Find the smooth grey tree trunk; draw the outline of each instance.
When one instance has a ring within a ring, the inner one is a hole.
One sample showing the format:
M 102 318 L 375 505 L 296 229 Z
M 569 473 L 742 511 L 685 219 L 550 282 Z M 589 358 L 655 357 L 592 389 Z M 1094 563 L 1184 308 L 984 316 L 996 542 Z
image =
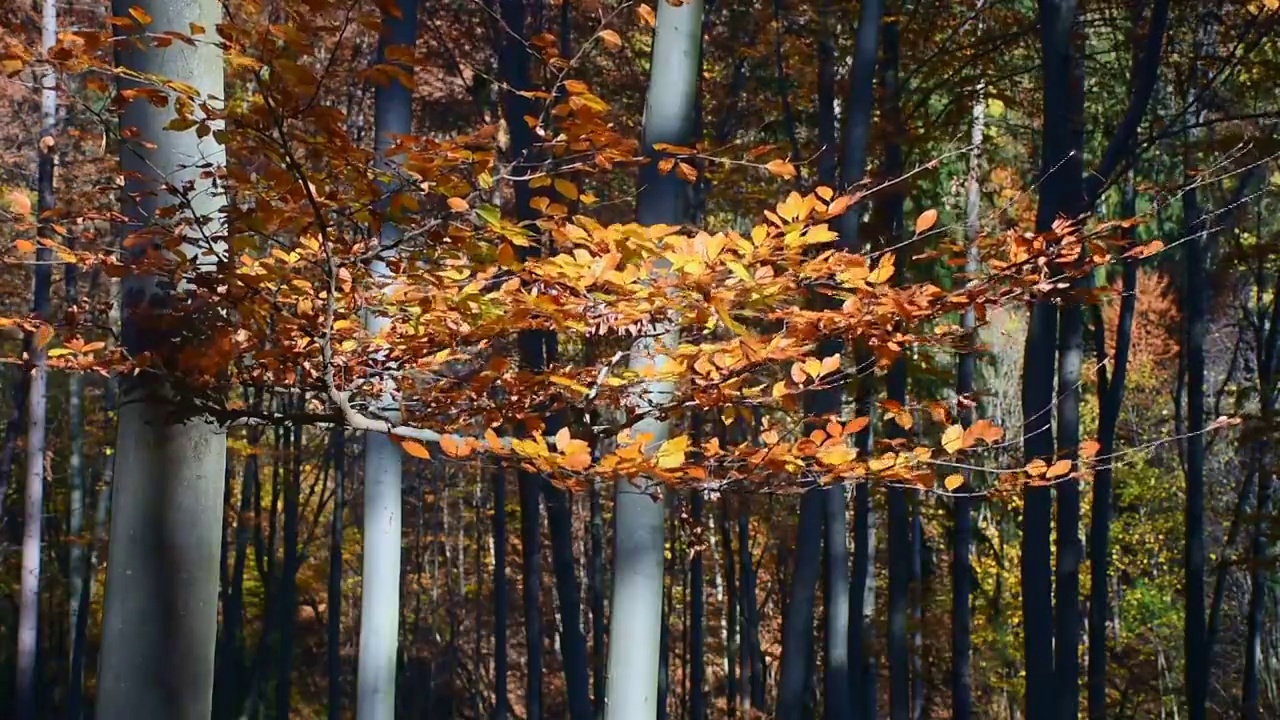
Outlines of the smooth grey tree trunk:
M 31 337 L 27 346 L 31 366 L 27 397 L 26 457 L 21 568 L 17 638 L 15 700 L 15 716 L 20 720 L 33 720 L 37 714 L 39 612 L 46 445 L 48 373 L 46 346 Z M 38 209 L 41 215 L 54 209 L 55 136 L 57 119 L 56 75 L 50 67 L 41 76 L 41 116 L 40 141 L 37 146 L 38 162 Z M 52 279 L 51 250 L 41 245 L 37 251 L 33 274 L 33 316 L 45 322 L 50 322 L 50 299 Z M 45 53 L 57 42 L 57 13 L 55 0 L 43 0 L 41 46 Z M 48 222 L 42 220 L 39 225 L 41 237 L 49 237 Z
M 605 720 L 652 720 L 657 714 L 658 659 L 662 619 L 664 541 L 663 504 L 651 495 L 645 477 L 618 482 L 615 510 L 615 549 L 611 617 L 626 621 L 611 623 Z M 691 187 L 672 172 L 663 176 L 657 172 L 658 152 L 652 149 L 656 143 L 687 145 L 693 140 L 701 45 L 702 0 L 690 0 L 677 7 L 664 2 L 658 4 L 648 91 L 646 99 L 642 145 L 651 160 L 642 169 L 637 214 L 640 225 L 679 224 L 688 221 L 691 210 Z M 634 371 L 653 369 L 661 372 L 671 361 L 662 351 L 676 348 L 680 330 L 671 320 L 655 322 L 654 335 L 634 342 L 628 366 Z M 671 381 L 644 382 L 637 399 L 642 412 L 664 406 L 675 392 Z M 636 437 L 646 433 L 652 438 L 646 450 L 654 449 L 671 435 L 670 423 L 651 414 L 634 425 Z
M 121 400 L 113 485 L 114 493 L 98 681 L 96 717 L 102 720 L 206 720 L 211 710 L 226 446 L 226 432 L 206 417 L 174 416 L 163 377 L 121 377 Z M 178 217 L 190 229 L 181 251 L 202 267 L 209 265 L 208 251 L 219 251 L 223 192 L 201 165 L 217 167 L 224 162 L 224 148 L 212 137 L 162 129 L 174 116 L 172 105 L 159 109 L 143 98 L 125 102 L 121 127 L 138 129 L 138 140 L 121 144 L 121 162 L 125 178 L 123 209 L 130 233 L 145 229 L 161 206 L 181 202 Z M 117 63 L 130 70 L 159 76 L 194 87 L 209 104 L 217 106 L 224 97 L 223 52 L 217 42 L 175 43 L 161 50 L 142 43 L 121 42 L 117 47 Z M 162 348 L 167 340 L 145 326 L 138 313 L 141 306 L 164 307 L 167 291 L 152 277 L 133 273 L 123 282 L 124 344 L 131 353 Z M 221 5 L 213 0 L 144 0 L 136 4 L 153 19 L 145 31 L 189 33 L 195 24 L 213 31 L 221 20 Z M 112 14 L 127 17 L 133 0 L 115 0 Z M 152 250 L 153 243 L 138 243 L 131 256 Z M 180 199 L 165 189 L 191 187 Z M 137 26 L 116 29 L 122 36 L 138 33 Z M 122 90 L 133 84 L 121 77 Z
M 357 720 L 392 720 L 395 713 L 397 656 L 400 606 L 401 545 L 403 460 L 401 452 L 387 435 L 380 433 L 365 433 L 364 506 L 361 613 L 357 671 Z M 412 90 L 393 78 L 375 89 L 374 111 L 376 164 L 379 170 L 394 173 L 398 160 L 385 156 L 397 137 L 411 132 Z M 411 0 L 398 0 L 399 17 L 384 11 L 378 49 L 378 62 L 384 62 L 390 47 L 415 47 L 418 3 Z M 399 229 L 385 216 L 381 225 L 381 241 L 385 247 L 398 241 Z M 369 331 L 380 332 L 390 321 L 371 313 L 364 320 Z M 375 276 L 387 277 L 388 271 L 385 261 L 377 260 L 372 267 Z M 384 197 L 382 207 L 389 206 Z

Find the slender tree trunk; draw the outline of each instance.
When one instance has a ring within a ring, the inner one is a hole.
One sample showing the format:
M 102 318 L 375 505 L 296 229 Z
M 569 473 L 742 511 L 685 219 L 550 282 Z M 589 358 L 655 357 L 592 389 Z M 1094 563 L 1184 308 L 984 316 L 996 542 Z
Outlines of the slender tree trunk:
M 37 714 L 39 614 L 46 442 L 48 374 L 46 348 L 49 339 L 35 335 L 27 344 L 30 362 L 30 375 L 27 398 L 26 456 L 22 547 L 17 650 L 16 656 L 15 715 L 19 720 L 34 720 Z M 39 229 L 41 237 L 48 238 L 51 232 L 44 214 L 55 210 L 54 177 L 56 154 L 57 93 L 55 72 L 49 67 L 41 78 L 41 123 L 38 147 L 38 209 L 41 215 Z M 51 323 L 52 251 L 41 244 L 37 252 L 33 275 L 33 293 L 32 314 L 40 322 Z M 44 0 L 42 4 L 41 48 L 46 54 L 57 41 L 57 11 L 55 0 Z
M 494 674 L 495 701 L 493 717 L 497 720 L 505 720 L 508 715 L 507 701 L 508 683 L 507 641 L 508 595 L 506 573 L 507 541 L 506 516 L 506 493 L 507 477 L 505 471 L 499 470 L 493 474 L 493 512 L 492 516 L 494 553 L 493 583 L 494 587 Z
M 656 714 L 659 648 L 663 578 L 663 505 L 648 494 L 646 478 L 618 482 L 615 509 L 615 551 L 611 616 L 627 620 L 613 623 L 610 643 L 605 720 L 651 720 Z M 692 188 L 674 173 L 658 174 L 656 144 L 689 145 L 693 140 L 701 45 L 702 0 L 690 0 L 679 6 L 658 3 L 652 55 L 663 60 L 652 64 L 645 110 L 642 146 L 651 160 L 642 168 L 636 220 L 642 225 L 680 224 L 690 219 Z M 638 392 L 639 412 L 649 413 L 632 428 L 636 438 L 648 434 L 652 439 L 645 451 L 654 449 L 672 434 L 669 422 L 656 416 L 653 411 L 666 405 L 675 390 L 671 381 L 646 381 Z M 640 339 L 633 345 L 628 366 L 634 371 L 662 372 L 671 361 L 664 353 L 678 345 L 679 328 L 672 324 L 660 324 L 653 336 Z M 667 269 L 659 262 L 653 272 L 662 272 Z
M 110 551 L 106 589 L 96 715 L 101 720 L 205 720 L 211 710 L 221 534 L 221 505 L 226 455 L 226 432 L 206 417 L 174 418 L 167 388 L 155 377 L 122 378 Z M 140 142 L 125 142 L 120 151 L 124 176 L 123 213 L 134 232 L 156 219 L 159 206 L 174 202 L 160 188 L 192 186 L 179 216 L 189 227 L 218 229 L 223 196 L 206 169 L 187 165 L 193 157 L 215 166 L 222 164 L 225 150 L 213 137 L 161 129 L 174 117 L 173 103 L 161 109 L 141 98 L 125 101 L 120 125 L 137 129 Z M 214 104 L 223 98 L 223 51 L 218 43 L 176 44 L 160 49 L 117 43 L 118 63 L 131 71 L 189 85 Z M 137 313 L 139 306 L 164 307 L 166 291 L 151 277 L 135 273 L 124 280 L 124 344 L 131 354 L 166 348 L 170 338 L 158 336 Z M 151 19 L 147 33 L 189 32 L 193 23 L 213 30 L 220 22 L 221 6 L 212 0 L 177 3 L 145 0 L 139 6 Z M 196 246 L 194 237 L 181 249 L 202 267 L 210 261 L 201 252 L 221 253 L 221 240 Z M 128 16 L 133 0 L 116 0 L 111 11 L 118 16 Z M 138 29 L 117 26 L 117 33 L 133 36 Z M 133 81 L 120 77 L 121 90 L 130 88 Z M 149 249 L 143 243 L 131 260 Z
M 1112 360 L 1112 376 L 1106 383 L 1100 383 L 1099 456 L 1104 459 L 1094 472 L 1090 530 L 1090 603 L 1088 653 L 1088 710 L 1090 720 L 1104 720 L 1107 713 L 1107 629 L 1110 618 L 1110 583 L 1109 579 L 1113 465 L 1110 460 L 1115 452 L 1117 427 L 1125 390 L 1129 352 L 1136 306 L 1137 258 L 1126 258 L 1123 269 L 1121 304 L 1116 329 L 1115 354 Z M 1125 187 L 1121 213 L 1126 218 L 1136 215 L 1136 199 L 1131 175 Z M 1106 351 L 1105 338 L 1100 338 L 1097 355 L 1102 358 Z M 1105 333 L 1099 312 L 1097 318 L 1099 333 Z
M 1055 697 L 1060 720 L 1076 720 L 1079 715 L 1079 647 L 1081 627 L 1079 600 L 1079 573 L 1083 550 L 1080 538 L 1080 482 L 1072 475 L 1056 483 L 1057 504 L 1055 590 Z M 1057 459 L 1076 460 L 1080 439 L 1080 385 L 1083 362 L 1084 328 L 1083 309 L 1077 300 L 1070 298 L 1063 302 L 1059 312 L 1057 398 Z M 1069 91 L 1068 126 L 1073 157 L 1080 158 L 1084 150 L 1084 44 L 1073 37 L 1070 42 L 1076 47 L 1072 53 Z M 1077 171 L 1083 164 L 1078 161 L 1064 166 L 1063 173 L 1077 173 L 1062 177 L 1061 216 L 1074 217 L 1088 209 L 1084 207 L 1082 177 Z M 1072 285 L 1078 289 L 1087 289 L 1087 281 L 1077 280 Z
M 692 720 L 707 720 L 707 697 L 704 690 L 706 682 L 705 652 L 705 634 L 704 559 L 701 540 L 703 525 L 704 497 L 699 489 L 692 491 L 691 504 L 692 521 L 698 529 L 695 540 L 698 544 L 694 551 L 690 564 L 690 642 L 691 666 L 688 671 L 691 685 L 690 711 Z
M 865 482 L 854 486 L 854 534 L 853 567 L 850 592 L 849 647 L 852 682 L 851 699 L 854 712 L 870 718 L 876 716 L 876 664 L 872 652 L 873 632 L 869 616 L 874 610 L 874 526 L 871 514 L 870 489 Z M 865 179 L 872 117 L 875 104 L 874 91 L 882 21 L 885 11 L 885 0 L 866 0 L 860 4 L 860 9 L 840 159 L 841 184 L 845 191 L 850 191 Z M 860 249 L 860 225 L 863 208 L 860 203 L 839 217 L 838 224 L 841 248 L 853 251 Z M 872 396 L 869 378 L 864 376 L 859 383 L 857 402 L 858 412 L 866 417 L 870 415 Z M 869 426 L 856 440 L 861 453 L 870 453 L 872 435 Z M 861 369 L 866 353 L 861 348 L 855 354 L 857 367 Z
M 543 491 L 546 498 L 548 522 L 551 536 L 552 563 L 561 620 L 561 647 L 562 651 L 570 720 L 589 720 L 593 715 L 590 697 L 590 678 L 585 636 L 582 629 L 578 580 L 574 564 L 572 512 L 568 493 L 544 481 Z
M 760 621 L 756 587 L 757 576 L 753 566 L 750 537 L 750 508 L 740 506 L 737 522 L 739 563 L 741 570 L 741 641 L 745 658 L 743 684 L 749 691 L 742 703 L 744 716 L 751 717 L 752 708 L 764 708 L 766 691 L 764 663 L 759 631 Z
M 344 566 L 343 551 L 345 501 L 347 467 L 346 434 L 345 428 L 336 427 L 331 431 L 330 444 L 335 474 L 335 485 L 331 515 L 329 546 L 329 573 L 327 590 L 326 659 L 328 702 L 327 714 L 328 720 L 341 720 L 343 706 L 341 640 L 342 606 Z
M 802 714 L 806 695 L 805 682 L 812 663 L 814 629 L 813 625 L 817 583 L 821 572 L 821 550 L 826 488 L 812 487 L 804 493 L 801 502 L 794 556 L 795 564 L 790 586 L 790 595 L 784 612 L 781 663 L 775 716 L 781 720 L 799 720 Z
M 359 636 L 356 713 L 358 720 L 390 720 L 395 716 L 400 604 L 403 457 L 391 439 L 382 433 L 365 433 L 364 508 L 361 618 Z M 380 170 L 394 171 L 400 159 L 386 156 L 397 136 L 411 133 L 412 89 L 395 78 L 374 88 L 375 162 Z M 416 45 L 418 2 L 399 0 L 396 14 L 384 11 L 378 49 L 378 62 L 384 62 L 393 47 L 412 48 Z M 381 226 L 380 242 L 389 249 L 399 240 L 400 230 L 384 216 Z M 389 324 L 389 319 L 369 313 L 364 321 L 368 330 L 378 333 Z M 375 277 L 386 278 L 390 273 L 384 260 L 377 260 L 372 267 Z M 385 397 L 387 414 L 394 415 L 390 399 Z M 385 197 L 380 204 L 385 209 L 388 203 Z M 394 254 L 394 250 L 388 249 L 383 254 Z
M 214 693 L 214 718 L 234 718 L 242 701 L 244 669 L 244 581 L 250 537 L 250 507 L 258 492 L 259 472 L 258 446 L 261 441 L 261 431 L 251 430 L 248 434 L 249 455 L 245 458 L 238 507 L 231 573 L 223 607 L 222 642 L 218 653 Z
M 1043 137 L 1041 167 L 1042 187 L 1036 222 L 1037 232 L 1048 232 L 1061 212 L 1073 216 L 1078 206 L 1081 163 L 1072 141 L 1071 115 L 1073 108 L 1072 74 L 1074 70 L 1072 37 L 1077 11 L 1076 0 L 1041 0 L 1039 9 L 1044 73 Z M 1052 495 L 1049 486 L 1028 486 L 1024 492 L 1021 570 L 1023 590 L 1024 646 L 1026 669 L 1026 713 L 1029 718 L 1050 717 L 1055 712 L 1054 655 L 1044 650 L 1052 645 L 1054 633 L 1052 606 L 1053 594 L 1050 554 Z M 1026 461 L 1038 458 L 1052 463 L 1055 448 L 1051 412 L 1053 407 L 1058 313 L 1050 299 L 1036 298 L 1032 306 L 1024 352 L 1024 372 L 1022 394 L 1024 452 Z
M 1207 289 L 1205 251 L 1207 227 L 1195 182 L 1197 178 L 1192 147 L 1198 131 L 1189 130 L 1183 163 L 1184 178 L 1189 185 L 1182 195 L 1185 245 L 1184 255 L 1185 275 L 1182 296 L 1186 334 L 1183 349 L 1187 372 L 1186 396 L 1187 412 L 1185 458 L 1186 471 L 1184 580 L 1185 586 L 1185 621 L 1184 628 L 1185 682 L 1189 720 L 1206 720 L 1209 669 L 1206 662 L 1205 569 L 1204 471 L 1205 459 L 1204 437 L 1205 421 L 1205 345 L 1207 318 Z M 1198 28 L 1195 33 L 1192 76 L 1188 89 L 1189 102 L 1193 102 L 1200 87 L 1199 59 L 1202 55 L 1204 30 Z M 1200 3 L 1199 21 L 1207 24 L 1204 4 Z M 1192 123 L 1202 114 L 1197 110 Z
M 974 574 L 971 558 L 973 527 L 972 471 L 965 469 L 961 473 L 964 481 L 953 500 L 951 629 L 952 633 L 951 677 L 952 715 L 954 720 L 969 720 L 973 712 L 971 659 L 972 649 L 972 581 Z M 973 278 L 980 270 L 980 252 L 977 244 L 981 233 L 981 209 L 982 153 L 986 112 L 985 87 L 979 86 L 975 94 L 971 115 L 970 134 L 971 149 L 966 187 L 966 274 Z M 963 312 L 962 323 L 969 345 L 957 358 L 958 421 L 967 429 L 974 421 L 976 365 L 976 312 L 970 307 Z
M 590 519 L 590 597 L 592 624 L 593 674 L 593 684 L 594 716 L 598 718 L 603 716 L 605 698 L 606 666 L 605 638 L 604 527 L 602 503 L 599 488 L 593 483 L 589 491 Z
M 290 714 L 292 683 L 292 666 L 297 610 L 297 577 L 299 566 L 298 533 L 300 490 L 302 479 L 302 452 L 303 430 L 301 424 L 294 423 L 292 430 L 292 439 L 290 445 L 291 474 L 286 483 L 284 491 L 283 530 L 283 555 L 280 600 L 278 608 L 278 647 L 275 707 L 277 717 L 288 718 Z
M 737 586 L 735 568 L 736 564 L 730 519 L 729 500 L 723 493 L 720 497 L 717 529 L 719 534 L 723 567 L 721 571 L 723 579 L 724 616 L 723 614 L 726 659 L 725 666 L 726 688 L 725 695 L 728 717 L 736 718 L 740 694 L 746 686 L 745 682 L 740 683 L 738 674 L 740 649 L 739 614 L 740 599 Z
M 66 711 L 67 720 L 79 720 L 83 713 L 83 674 L 87 624 L 79 619 L 90 611 L 91 594 L 84 591 L 91 569 L 87 563 L 91 539 L 85 525 L 86 505 L 91 494 L 89 476 L 84 467 L 84 377 L 77 372 L 68 377 L 68 418 L 67 479 L 69 491 L 68 502 L 68 589 L 69 625 L 71 636 Z M 68 307 L 79 306 L 78 269 L 74 263 L 66 263 L 63 268 L 65 301 Z

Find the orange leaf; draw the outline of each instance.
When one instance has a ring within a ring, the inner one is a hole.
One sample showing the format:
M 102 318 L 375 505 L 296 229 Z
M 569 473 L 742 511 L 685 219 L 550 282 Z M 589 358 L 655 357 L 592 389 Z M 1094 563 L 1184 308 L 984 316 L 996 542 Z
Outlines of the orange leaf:
M 1067 475 L 1071 471 L 1073 464 L 1070 459 L 1063 459 L 1056 462 L 1048 468 L 1045 474 L 1046 479 L 1051 479 Z
M 30 241 L 25 239 L 19 239 L 14 241 L 14 246 L 19 252 L 26 253 L 30 253 L 36 251 L 36 245 Z
M 637 13 L 643 22 L 653 28 L 656 24 L 656 15 L 652 7 L 646 4 L 642 4 L 637 7 Z
M 139 24 L 146 25 L 152 22 L 152 18 L 140 7 L 135 5 L 129 8 L 128 12 Z
M 856 417 L 845 424 L 844 429 L 845 434 L 851 434 L 856 433 L 866 428 L 870 420 L 868 416 L 864 416 L 860 417 Z
M 606 29 L 597 34 L 604 43 L 613 49 L 620 49 L 622 46 L 622 40 L 618 34 L 618 33 L 610 29 Z
M 772 175 L 789 179 L 796 177 L 797 172 L 794 166 L 790 163 L 780 159 L 776 159 L 766 164 L 765 167 Z
M 944 486 L 948 492 L 953 492 L 960 488 L 964 483 L 964 479 L 962 475 L 958 474 L 953 474 L 946 477 L 944 481 Z
M 915 222 L 915 233 L 918 234 L 922 233 L 934 226 L 938 218 L 938 212 L 932 208 L 925 211 L 918 216 Z
M 1090 439 L 1080 444 L 1078 452 L 1079 456 L 1083 459 L 1090 459 L 1095 457 L 1100 448 L 1098 441 Z
M 6 195 L 6 199 L 11 209 L 16 213 L 25 216 L 30 216 L 32 213 L 32 204 L 30 199 L 25 192 L 16 189 L 11 191 Z
M 447 200 L 448 207 L 457 212 L 464 212 L 469 209 L 469 205 L 466 200 L 458 197 L 452 197 Z
M 421 459 L 430 459 L 430 453 L 424 445 L 414 440 L 410 439 L 397 438 L 393 436 L 393 438 L 408 455 Z M 447 435 L 442 441 L 448 439 Z

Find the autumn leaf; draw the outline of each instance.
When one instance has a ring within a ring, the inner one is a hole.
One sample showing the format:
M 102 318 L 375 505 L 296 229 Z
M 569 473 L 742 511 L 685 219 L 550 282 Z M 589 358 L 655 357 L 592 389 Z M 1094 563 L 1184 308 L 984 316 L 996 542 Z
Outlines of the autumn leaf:
M 944 430 L 941 440 L 942 447 L 947 453 L 954 454 L 964 448 L 964 429 L 959 425 L 953 425 Z
M 637 13 L 643 22 L 650 27 L 654 27 L 656 24 L 656 17 L 655 12 L 652 7 L 646 4 L 640 4 L 637 8 Z
M 685 463 L 685 452 L 689 445 L 689 437 L 682 435 L 665 441 L 659 448 L 655 456 L 656 463 L 659 468 L 666 470 L 676 469 Z
M 130 15 L 141 25 L 146 25 L 152 23 L 152 17 L 145 12 L 141 7 L 135 5 L 130 7 L 128 11 Z
M 622 40 L 618 33 L 610 29 L 606 29 L 601 31 L 598 35 L 602 41 L 612 49 L 616 50 L 622 47 Z
M 894 274 L 895 270 L 893 254 L 889 253 L 885 253 L 881 257 L 877 265 L 876 269 L 867 276 L 866 281 L 869 284 L 881 284 L 888 281 Z
M 776 159 L 766 164 L 765 167 L 772 175 L 787 179 L 791 179 L 797 177 L 797 172 L 794 166 L 786 160 Z
M 19 252 L 26 253 L 31 253 L 36 251 L 36 245 L 30 241 L 25 239 L 18 239 L 14 241 L 14 246 Z
M 21 190 L 15 189 L 9 191 L 5 197 L 11 211 L 22 216 L 31 216 L 33 208 L 32 203 L 27 193 Z
M 1095 457 L 1100 448 L 1100 444 L 1097 440 L 1090 439 L 1080 444 L 1078 453 L 1081 458 L 1087 460 Z
M 424 445 L 412 439 L 399 438 L 393 436 L 393 438 L 406 454 L 419 459 L 430 459 L 430 453 Z
M 1048 468 L 1045 474 L 1046 479 L 1051 479 L 1067 475 L 1071 471 L 1073 464 L 1070 459 L 1063 459 L 1056 462 Z
M 947 491 L 953 492 L 962 487 L 965 481 L 963 476 L 960 474 L 951 474 L 944 479 L 944 486 Z
M 459 197 L 452 197 L 447 200 L 448 207 L 457 212 L 464 212 L 469 209 L 469 205 L 466 200 Z
M 1047 468 L 1045 461 L 1039 458 L 1036 458 L 1029 462 L 1024 469 L 1027 473 L 1033 477 L 1037 477 L 1044 474 Z
M 863 416 L 861 417 L 857 417 L 847 422 L 844 427 L 844 434 L 851 434 L 859 432 L 867 427 L 870 421 L 869 416 Z
M 918 216 L 915 222 L 915 233 L 918 235 L 930 229 L 936 224 L 938 217 L 938 212 L 932 208 L 925 211 Z

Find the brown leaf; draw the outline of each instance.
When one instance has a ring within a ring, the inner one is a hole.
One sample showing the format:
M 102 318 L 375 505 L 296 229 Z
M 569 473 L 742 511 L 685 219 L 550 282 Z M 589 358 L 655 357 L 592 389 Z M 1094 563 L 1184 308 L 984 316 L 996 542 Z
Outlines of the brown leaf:
M 610 29 L 606 29 L 601 31 L 598 35 L 603 42 L 611 48 L 615 50 L 622 48 L 622 40 L 618 33 Z

